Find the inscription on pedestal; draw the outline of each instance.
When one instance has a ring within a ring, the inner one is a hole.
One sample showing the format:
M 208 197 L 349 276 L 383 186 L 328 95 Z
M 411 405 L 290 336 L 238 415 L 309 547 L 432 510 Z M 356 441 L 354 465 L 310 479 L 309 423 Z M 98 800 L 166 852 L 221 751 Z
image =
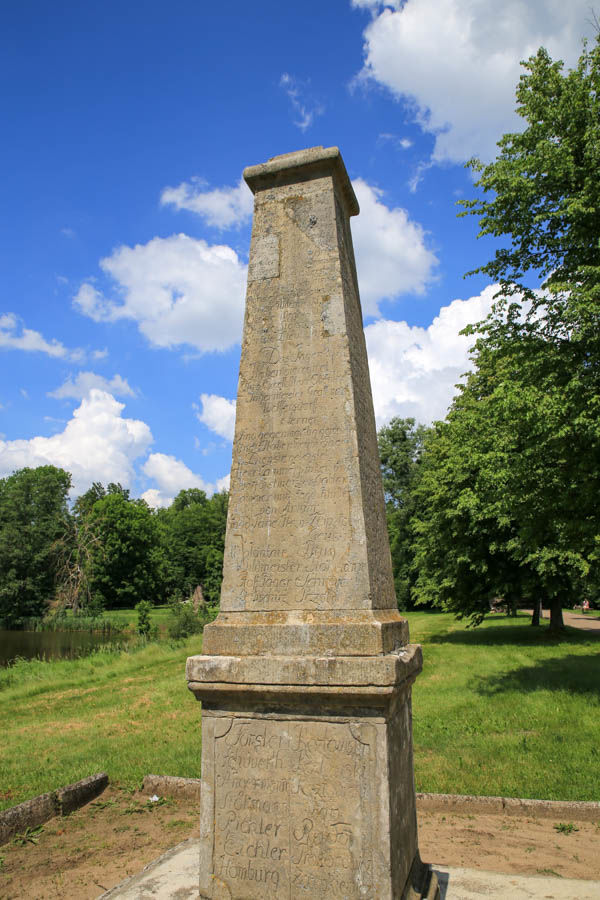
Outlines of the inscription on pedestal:
M 376 818 L 374 796 L 375 727 L 369 724 L 226 718 L 216 721 L 214 754 L 215 766 L 215 817 L 214 876 L 226 885 L 232 898 L 309 898 L 315 896 L 355 899 L 374 896 L 372 852 L 373 848 L 372 828 Z

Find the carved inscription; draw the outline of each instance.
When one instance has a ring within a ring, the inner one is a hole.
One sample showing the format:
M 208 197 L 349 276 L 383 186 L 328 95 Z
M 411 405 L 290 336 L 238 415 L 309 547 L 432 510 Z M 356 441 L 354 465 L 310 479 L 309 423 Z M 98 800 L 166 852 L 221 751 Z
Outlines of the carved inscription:
M 377 817 L 374 801 L 375 730 L 373 725 L 281 720 L 233 719 L 222 721 L 220 737 L 215 737 L 215 828 L 214 875 L 228 887 L 232 898 L 309 898 L 320 895 L 351 900 L 374 897 L 372 856 L 373 844 L 372 826 Z
M 348 217 L 338 204 L 331 180 L 325 177 L 294 184 L 282 184 L 256 195 L 241 365 L 239 381 L 221 605 L 222 611 L 327 611 L 378 607 L 395 608 L 395 603 L 368 370 Z

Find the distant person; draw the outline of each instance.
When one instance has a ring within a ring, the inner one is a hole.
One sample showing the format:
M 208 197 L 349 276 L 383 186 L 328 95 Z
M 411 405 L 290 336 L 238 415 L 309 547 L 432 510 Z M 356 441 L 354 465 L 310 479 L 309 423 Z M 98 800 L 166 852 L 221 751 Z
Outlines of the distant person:
M 585 599 L 582 604 L 582 610 L 585 615 L 589 610 L 590 606 L 589 605 L 589 600 Z

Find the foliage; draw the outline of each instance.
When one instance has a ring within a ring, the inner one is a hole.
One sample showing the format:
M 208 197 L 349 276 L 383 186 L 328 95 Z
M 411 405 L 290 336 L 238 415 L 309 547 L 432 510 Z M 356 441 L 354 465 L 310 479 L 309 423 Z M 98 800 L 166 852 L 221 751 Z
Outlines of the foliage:
M 554 829 L 558 832 L 564 834 L 570 834 L 579 831 L 579 828 L 573 823 L 559 823 L 554 825 Z
M 15 834 L 13 838 L 13 844 L 20 846 L 26 846 L 29 844 L 37 844 L 41 835 L 44 830 L 44 826 L 40 824 L 32 827 L 28 826 L 24 832 Z
M 378 442 L 386 506 L 386 512 L 397 602 L 400 609 L 404 610 L 412 608 L 411 592 L 414 580 L 412 518 L 415 512 L 415 491 L 421 474 L 421 461 L 430 429 L 425 426 L 416 424 L 414 419 L 395 417 L 378 431 Z
M 74 621 L 65 617 L 68 612 L 94 621 L 105 611 L 133 607 L 137 602 L 160 603 L 176 590 L 188 598 L 200 586 L 208 604 L 219 603 L 228 497 L 226 491 L 209 498 L 199 489 L 181 490 L 170 508 L 152 512 L 143 500 L 131 499 L 129 490 L 111 482 L 106 488 L 98 481 L 76 499 L 70 512 L 67 503 L 71 475 L 50 465 L 35 469 L 24 469 L 0 481 L 0 620 L 9 627 L 38 627 L 51 609 L 48 627 L 55 629 Z
M 170 604 L 170 612 L 168 624 L 168 633 L 170 637 L 177 640 L 189 637 L 202 631 L 204 623 L 199 610 L 195 610 L 193 604 L 189 601 L 182 601 L 179 594 L 175 594 L 171 599 Z
M 99 540 L 92 551 L 89 568 L 91 595 L 100 597 L 107 609 L 132 606 L 140 600 L 154 601 L 157 590 L 157 574 L 153 551 L 157 547 L 158 539 L 155 519 L 144 500 L 129 500 L 123 493 L 110 493 L 95 502 L 88 515 L 90 526 Z
M 135 607 L 138 616 L 137 627 L 138 634 L 148 638 L 152 627 L 150 617 L 151 605 L 145 600 L 141 600 Z
M 517 113 L 527 122 L 523 132 L 506 134 L 500 139 L 498 159 L 486 166 L 476 159 L 469 164 L 480 176 L 477 184 L 486 196 L 463 202 L 465 213 L 480 216 L 481 235 L 510 236 L 512 245 L 497 250 L 493 259 L 477 270 L 500 282 L 503 298 L 524 293 L 535 308 L 550 303 L 561 317 L 569 308 L 569 293 L 586 294 L 597 299 L 599 282 L 600 184 L 597 176 L 600 166 L 600 33 L 591 50 L 585 44 L 576 68 L 563 75 L 563 62 L 552 60 L 543 47 L 526 62 L 517 89 Z M 524 281 L 526 272 L 534 272 L 544 283 L 551 296 L 543 298 Z M 565 323 L 551 318 L 548 325 L 560 328 Z
M 205 599 L 210 603 L 218 602 L 220 594 L 228 496 L 226 492 L 216 493 L 209 499 L 199 488 L 180 491 L 170 507 L 159 511 L 157 517 L 159 529 L 161 554 L 160 559 L 161 576 L 166 594 L 171 594 L 178 589 L 186 598 L 192 595 L 197 585 L 201 585 Z
M 481 234 L 510 238 L 510 246 L 500 246 L 492 260 L 478 269 L 499 282 L 500 292 L 490 318 L 465 331 L 479 334 L 474 350 L 474 371 L 452 408 L 446 424 L 438 427 L 422 482 L 417 559 L 420 599 L 431 599 L 478 622 L 493 595 L 540 598 L 550 605 L 553 629 L 562 627 L 561 605 L 573 605 L 584 585 L 598 587 L 600 528 L 596 499 L 600 488 L 600 183 L 597 177 L 600 160 L 600 35 L 591 51 L 585 46 L 577 67 L 568 73 L 542 49 L 527 62 L 517 90 L 518 112 L 527 122 L 523 132 L 501 138 L 498 158 L 487 166 L 472 160 L 483 195 L 465 203 L 466 213 L 480 216 Z
M 69 473 L 53 466 L 42 466 L 35 469 L 25 468 L 0 481 L 0 618 L 9 627 L 17 627 L 24 618 L 44 615 L 53 596 L 61 546 L 65 538 L 68 517 L 67 498 L 71 480 Z

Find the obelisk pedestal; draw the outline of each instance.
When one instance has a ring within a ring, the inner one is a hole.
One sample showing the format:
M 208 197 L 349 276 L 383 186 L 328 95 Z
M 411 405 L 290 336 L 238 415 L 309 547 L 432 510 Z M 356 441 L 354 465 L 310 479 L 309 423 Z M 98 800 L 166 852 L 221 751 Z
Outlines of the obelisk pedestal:
M 264 898 L 367 898 L 436 897 L 437 885 L 418 855 L 412 752 L 410 689 L 422 666 L 420 647 L 409 644 L 407 622 L 399 615 L 395 599 L 368 368 L 349 221 L 359 207 L 338 149 L 320 147 L 279 157 L 243 172 L 255 196 L 220 615 L 204 632 L 204 654 L 187 659 L 188 686 L 202 702 L 201 898 Z

